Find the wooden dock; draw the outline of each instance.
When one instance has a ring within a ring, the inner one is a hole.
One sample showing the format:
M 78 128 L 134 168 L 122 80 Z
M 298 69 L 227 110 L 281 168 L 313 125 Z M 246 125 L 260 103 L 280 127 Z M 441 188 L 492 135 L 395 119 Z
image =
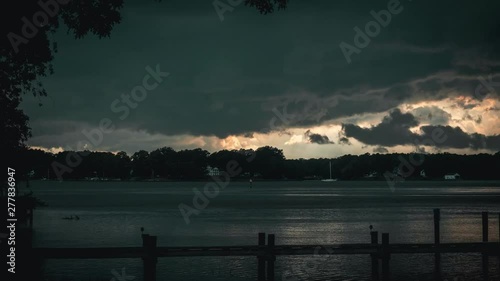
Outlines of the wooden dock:
M 140 247 L 110 247 L 108 248 L 35 248 L 35 253 L 44 258 L 49 259 L 96 259 L 119 258 L 141 258 L 144 254 L 144 248 Z M 331 245 L 278 245 L 273 247 L 272 255 L 344 255 L 381 254 L 383 249 L 382 245 L 364 244 L 333 244 Z M 224 246 L 214 247 L 155 247 L 155 253 L 156 257 L 183 257 L 192 256 L 207 257 L 230 256 L 256 256 L 268 254 L 268 246 L 264 247 L 254 246 Z M 494 256 L 498 250 L 499 242 L 481 243 L 445 243 L 438 246 L 434 244 L 389 244 L 385 250 L 392 254 L 442 253 L 487 253 Z
M 275 245 L 275 234 L 267 234 L 267 243 L 265 233 L 258 233 L 258 245 L 238 246 L 183 247 L 157 247 L 157 237 L 146 234 L 142 234 L 143 242 L 143 247 L 97 248 L 34 248 L 34 254 L 43 259 L 91 259 L 122 258 L 142 258 L 144 267 L 144 281 L 156 281 L 156 266 L 157 258 L 180 257 L 198 257 L 245 256 L 255 256 L 258 260 L 257 281 L 275 281 L 274 264 L 277 256 L 302 255 L 370 255 L 372 262 L 372 280 L 390 280 L 389 260 L 393 254 L 435 254 L 435 268 L 439 273 L 441 260 L 441 254 L 452 253 L 481 253 L 483 258 L 483 273 L 488 274 L 488 256 L 500 256 L 500 242 L 488 242 L 488 212 L 482 212 L 482 242 L 474 243 L 440 243 L 440 209 L 434 209 L 434 229 L 435 239 L 434 243 L 424 244 L 389 244 L 389 233 L 382 233 L 382 241 L 380 245 L 378 232 L 370 232 L 371 242 L 364 244 L 301 245 Z M 500 214 L 499 216 L 499 234 L 500 232 Z

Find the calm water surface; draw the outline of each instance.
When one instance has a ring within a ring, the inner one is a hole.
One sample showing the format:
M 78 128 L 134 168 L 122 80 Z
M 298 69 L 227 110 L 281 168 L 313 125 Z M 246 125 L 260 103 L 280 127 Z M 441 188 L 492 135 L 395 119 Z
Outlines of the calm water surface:
M 393 193 L 385 182 L 324 182 L 314 181 L 292 182 L 254 182 L 252 189 L 247 182 L 232 182 L 215 197 L 201 213 L 190 217 L 190 223 L 186 224 L 178 208 L 180 202 L 193 206 L 193 187 L 203 191 L 204 182 L 165 183 L 161 182 L 62 182 L 40 181 L 31 183 L 32 191 L 50 206 L 35 210 L 35 247 L 121 247 L 142 245 L 140 227 L 144 227 L 147 233 L 158 236 L 158 246 L 256 245 L 258 232 L 275 233 L 277 244 L 308 244 L 369 243 L 369 224 L 378 231 L 390 233 L 391 242 L 433 243 L 433 208 L 441 208 L 441 242 L 481 242 L 481 211 L 490 211 L 490 240 L 498 241 L 498 214 L 500 210 L 500 182 L 406 182 L 399 184 Z M 278 257 L 276 264 L 276 280 L 370 280 L 370 260 L 367 255 L 356 256 L 332 256 L 325 260 L 312 257 Z M 219 258 L 160 258 L 158 262 L 158 280 L 256 280 L 256 257 L 234 258 Z M 120 273 L 124 267 L 127 275 L 142 281 L 142 264 L 140 259 L 115 259 L 111 260 L 49 260 L 46 264 L 47 280 L 109 280 L 113 278 L 112 269 Z M 391 260 L 392 280 L 433 280 L 433 255 L 394 255 Z M 483 280 L 480 255 L 470 254 L 443 255 L 443 278 L 463 280 Z M 498 257 L 491 257 L 489 280 L 500 280 Z M 63 220 L 62 216 L 79 215 L 80 221 Z M 296 279 L 284 278 L 292 274 Z M 314 270 L 308 269 L 313 264 Z

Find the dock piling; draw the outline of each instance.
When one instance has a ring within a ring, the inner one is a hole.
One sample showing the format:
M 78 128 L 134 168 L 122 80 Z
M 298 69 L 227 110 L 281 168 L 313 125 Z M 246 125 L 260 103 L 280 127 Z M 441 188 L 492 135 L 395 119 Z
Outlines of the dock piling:
M 488 242 L 488 212 L 482 212 L 482 242 Z
M 157 237 L 146 234 L 142 234 L 144 254 L 143 259 L 143 275 L 144 281 L 156 281 L 156 268 L 157 258 L 156 253 L 157 241 Z
M 482 212 L 482 241 L 483 243 L 487 243 L 489 239 L 488 234 L 488 212 Z M 489 260 L 488 253 L 483 253 L 482 256 L 482 262 L 483 278 L 484 280 L 488 280 L 489 273 L 488 272 L 488 268 Z
M 390 280 L 390 259 L 389 238 L 389 233 L 382 233 L 382 281 L 386 281 Z
M 257 257 L 258 263 L 258 281 L 265 281 L 265 259 L 261 252 Z M 258 245 L 260 249 L 263 249 L 265 246 L 266 240 L 265 233 L 258 233 Z
M 268 246 L 267 267 L 267 281 L 274 281 L 275 279 L 275 263 L 276 257 L 274 254 L 275 239 L 275 235 L 273 234 L 268 234 Z
M 440 244 L 440 209 L 434 209 L 434 238 L 435 244 Z
M 379 263 L 378 258 L 379 260 L 378 254 L 371 254 L 372 274 L 372 280 L 374 281 L 378 281 L 379 279 Z M 374 245 L 378 245 L 378 232 L 376 231 L 372 231 L 370 232 L 371 238 L 371 244 Z
M 441 268 L 441 255 L 439 251 L 438 250 L 440 243 L 440 217 L 441 219 L 440 213 L 440 209 L 438 208 L 439 209 L 434 209 L 434 242 L 436 250 L 435 257 L 435 270 L 439 275 Z

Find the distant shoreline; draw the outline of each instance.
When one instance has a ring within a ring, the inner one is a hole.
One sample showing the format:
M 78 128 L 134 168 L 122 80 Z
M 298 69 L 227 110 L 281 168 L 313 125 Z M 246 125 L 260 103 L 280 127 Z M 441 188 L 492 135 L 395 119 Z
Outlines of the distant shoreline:
M 180 182 L 208 182 L 213 181 L 212 178 L 207 178 L 205 179 L 191 179 L 181 180 L 177 179 L 173 180 L 107 180 L 95 180 L 73 179 L 67 179 L 63 180 L 51 179 L 46 180 L 38 179 L 33 179 L 29 182 L 94 182 L 140 182 L 144 183 L 173 182 L 171 183 Z M 482 182 L 500 182 L 500 180 L 480 179 L 469 180 L 465 179 L 454 180 L 436 179 L 414 179 L 410 178 L 405 180 L 401 182 L 409 181 L 414 182 Z M 252 182 L 317 182 L 321 182 L 321 179 L 256 179 L 252 179 Z M 339 179 L 333 182 L 384 182 L 388 180 L 382 179 Z M 234 178 L 229 181 L 234 182 L 249 182 L 249 179 L 242 179 Z M 324 182 L 325 185 L 332 183 L 332 182 Z

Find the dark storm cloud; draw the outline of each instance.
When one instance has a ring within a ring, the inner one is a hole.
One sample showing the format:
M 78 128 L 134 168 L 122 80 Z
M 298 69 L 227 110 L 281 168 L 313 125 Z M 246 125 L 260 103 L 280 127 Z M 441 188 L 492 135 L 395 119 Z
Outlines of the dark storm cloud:
M 24 105 L 38 136 L 49 136 L 56 141 L 57 135 L 45 133 L 35 124 L 55 122 L 83 123 L 97 126 L 102 118 L 111 118 L 119 129 L 143 130 L 152 134 L 175 135 L 185 134 L 222 137 L 272 131 L 277 127 L 312 126 L 331 120 L 356 114 L 384 112 L 404 103 L 442 99 L 456 95 L 475 97 L 475 91 L 480 83 L 479 78 L 493 74 L 494 81 L 500 81 L 500 19 L 497 14 L 500 5 L 499 1 L 402 1 L 403 11 L 392 19 L 360 54 L 354 54 L 350 65 L 338 47 L 341 42 L 353 43 L 355 26 L 362 27 L 373 19 L 369 11 L 387 9 L 387 1 L 357 1 L 355 5 L 350 1 L 291 1 L 288 9 L 269 16 L 259 15 L 255 10 L 241 5 L 224 15 L 225 20 L 221 22 L 210 1 L 189 1 L 174 0 L 162 2 L 135 1 L 125 3 L 122 23 L 116 26 L 110 39 L 102 40 L 91 37 L 76 41 L 61 29 L 55 34 L 59 50 L 54 61 L 55 75 L 45 78 L 49 97 L 39 109 L 37 100 L 26 97 Z M 143 80 L 145 66 L 157 64 L 172 75 L 152 92 L 122 121 L 110 109 L 111 103 L 123 94 L 127 94 Z M 411 134 L 401 123 L 385 124 L 369 133 L 354 125 L 345 125 L 345 129 L 368 143 L 409 143 Z M 307 108 L 307 103 L 291 101 L 297 108 L 288 110 L 296 119 L 281 119 L 273 109 L 275 100 L 297 97 L 311 97 L 320 106 Z M 76 132 L 70 125 L 58 128 L 61 134 Z M 489 94 L 498 99 L 500 88 Z M 480 92 L 485 94 L 488 89 L 482 88 Z
M 351 144 L 348 138 L 344 137 L 339 137 L 339 144 L 346 145 L 351 145 Z
M 436 143 L 436 147 L 443 148 L 467 148 L 475 150 L 480 149 L 488 149 L 496 151 L 500 149 L 500 135 L 486 136 L 485 135 L 476 133 L 468 134 L 458 127 L 444 126 L 424 126 L 420 128 L 423 134 L 422 133 L 421 139 L 431 139 L 433 132 L 437 130 L 441 131 L 444 136 L 446 136 L 446 141 L 440 143 Z
M 476 133 L 468 134 L 458 127 L 453 127 L 445 125 L 427 125 L 420 128 L 421 134 L 414 133 L 409 129 L 420 124 L 411 113 L 402 113 L 398 110 L 394 110 L 387 116 L 383 118 L 382 122 L 377 125 L 370 128 L 363 128 L 353 124 L 343 124 L 343 132 L 346 137 L 354 138 L 363 143 L 368 145 L 387 146 L 391 147 L 398 145 L 430 145 L 436 148 L 446 148 L 469 149 L 475 150 L 482 149 L 488 149 L 494 151 L 500 150 L 500 135 L 487 136 L 482 134 Z
M 334 142 L 329 140 L 329 139 L 327 136 L 318 134 L 311 134 L 307 137 L 309 137 L 309 141 L 312 143 L 321 144 L 334 144 Z
M 321 144 L 334 144 L 334 142 L 329 139 L 328 136 L 314 133 L 310 132 L 310 130 L 307 130 L 304 135 L 307 137 L 310 143 Z
M 410 131 L 410 128 L 417 126 L 419 123 L 413 115 L 408 113 L 403 113 L 398 109 L 391 111 L 390 115 L 383 118 L 382 122 L 377 125 L 370 128 L 363 128 L 353 124 L 343 124 L 342 129 L 346 137 L 352 137 L 365 144 L 372 145 L 394 146 L 404 144 L 410 144 L 414 142 L 416 135 Z

